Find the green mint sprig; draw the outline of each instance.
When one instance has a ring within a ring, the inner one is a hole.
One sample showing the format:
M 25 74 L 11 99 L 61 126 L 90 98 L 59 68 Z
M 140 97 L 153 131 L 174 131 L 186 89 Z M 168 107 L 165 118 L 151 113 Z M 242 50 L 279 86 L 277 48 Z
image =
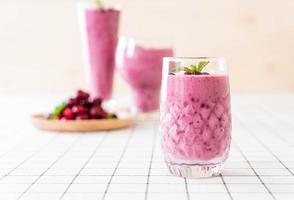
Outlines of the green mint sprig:
M 58 115 L 62 113 L 66 106 L 66 103 L 62 102 L 64 103 L 62 103 L 59 105 L 55 107 L 54 111 L 50 114 L 49 119 L 55 119 L 59 116 Z
M 96 0 L 96 6 L 99 8 L 103 8 L 103 4 L 101 0 Z
M 114 119 L 114 114 L 110 113 L 109 113 L 107 118 L 110 119 Z
M 209 61 L 201 61 L 197 64 L 188 66 L 189 67 L 175 67 L 171 69 L 171 72 L 180 72 L 182 71 L 186 73 L 187 74 L 201 74 L 203 69 L 209 64 Z

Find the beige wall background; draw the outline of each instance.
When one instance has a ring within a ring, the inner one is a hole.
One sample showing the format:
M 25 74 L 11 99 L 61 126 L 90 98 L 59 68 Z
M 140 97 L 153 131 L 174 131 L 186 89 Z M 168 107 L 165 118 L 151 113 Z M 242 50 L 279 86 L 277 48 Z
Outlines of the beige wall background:
M 174 0 L 104 0 L 108 4 L 119 3 L 123 9 L 120 32 L 123 35 L 150 36 L 170 39 L 178 56 L 225 56 L 229 59 L 231 84 L 233 91 L 294 91 L 294 0 Z M 77 21 L 76 0 L 0 0 L 0 91 L 5 93 L 45 91 L 56 92 L 70 91 L 85 87 L 83 72 L 79 29 Z M 127 86 L 118 74 L 116 78 L 115 90 L 120 92 L 129 91 Z

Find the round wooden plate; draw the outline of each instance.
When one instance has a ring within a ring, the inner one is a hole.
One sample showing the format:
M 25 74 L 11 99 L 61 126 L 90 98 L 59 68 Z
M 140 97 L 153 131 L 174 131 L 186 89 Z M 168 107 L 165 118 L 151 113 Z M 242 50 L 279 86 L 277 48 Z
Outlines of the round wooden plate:
M 64 132 L 91 132 L 98 131 L 115 130 L 125 128 L 131 126 L 134 122 L 134 117 L 129 116 L 129 117 L 122 118 L 118 119 L 104 119 L 94 120 L 96 119 L 90 120 L 67 120 L 69 121 L 53 120 L 47 119 L 44 115 L 38 114 L 40 115 L 33 115 L 32 118 L 33 123 L 36 128 L 43 130 L 51 131 Z

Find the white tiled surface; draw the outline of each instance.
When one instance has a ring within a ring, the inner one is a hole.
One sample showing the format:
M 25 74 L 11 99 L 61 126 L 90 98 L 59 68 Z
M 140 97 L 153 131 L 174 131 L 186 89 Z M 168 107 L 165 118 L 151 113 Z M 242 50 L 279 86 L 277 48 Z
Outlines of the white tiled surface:
M 130 200 L 183 199 L 192 200 L 196 199 L 207 200 L 241 200 L 268 199 L 289 200 L 294 198 L 294 95 L 241 95 L 233 97 L 233 140 L 230 156 L 222 176 L 208 179 L 184 179 L 171 176 L 165 167 L 160 150 L 160 137 L 158 131 L 158 122 L 150 120 L 140 121 L 132 128 L 113 132 L 93 133 L 76 133 L 78 134 L 41 132 L 32 127 L 27 117 L 29 112 L 33 112 L 51 104 L 51 99 L 42 97 L 37 99 L 28 97 L 19 98 L 4 96 L 0 97 L 1 121 L 0 132 L 0 200 L 21 199 L 52 200 L 56 199 L 69 200 L 87 199 L 106 200 L 125 199 Z M 19 124 L 12 124 L 12 118 L 19 120 Z

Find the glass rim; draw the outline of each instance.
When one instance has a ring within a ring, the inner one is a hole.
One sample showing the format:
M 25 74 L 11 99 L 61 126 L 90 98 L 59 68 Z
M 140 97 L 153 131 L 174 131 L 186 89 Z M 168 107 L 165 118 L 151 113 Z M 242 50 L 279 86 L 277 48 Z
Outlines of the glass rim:
M 143 37 L 135 35 L 121 35 L 118 37 L 118 41 L 131 42 L 129 41 L 133 42 L 133 44 L 140 46 L 144 48 L 151 48 L 172 49 L 174 45 L 169 41 L 164 41 L 163 38 L 165 37 L 153 36 L 143 36 Z
M 113 5 L 105 5 L 101 8 L 97 7 L 95 3 L 93 2 L 77 1 L 79 2 L 76 2 L 77 7 L 79 7 L 83 9 L 90 10 L 110 10 L 121 11 L 122 9 L 122 8 L 121 4 L 117 3 Z
M 175 57 L 163 57 L 164 60 L 172 61 L 191 60 L 191 61 L 193 60 L 197 61 L 198 60 L 210 60 L 221 61 L 225 61 L 227 60 L 226 57 L 219 56 L 221 57 L 215 56 L 204 56 L 188 57 L 181 57 L 183 56 L 177 57 L 177 56 Z

